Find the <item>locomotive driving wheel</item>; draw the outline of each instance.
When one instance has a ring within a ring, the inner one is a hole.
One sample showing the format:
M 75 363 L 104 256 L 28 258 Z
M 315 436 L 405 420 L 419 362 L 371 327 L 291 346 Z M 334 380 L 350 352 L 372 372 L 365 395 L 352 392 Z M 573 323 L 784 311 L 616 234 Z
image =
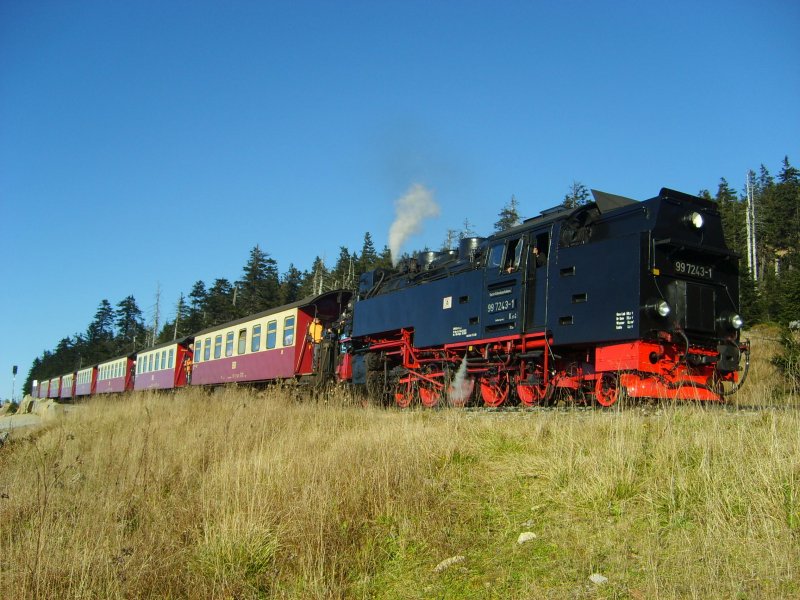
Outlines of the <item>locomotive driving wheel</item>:
M 491 407 L 497 407 L 503 404 L 507 400 L 510 390 L 510 384 L 508 372 L 504 372 L 496 375 L 481 379 L 480 386 L 481 396 L 486 406 Z
M 414 400 L 416 392 L 416 386 L 412 378 L 407 376 L 397 380 L 394 389 L 394 400 L 396 405 L 401 408 L 408 408 Z
M 434 408 L 439 405 L 442 398 L 442 390 L 430 383 L 424 383 L 420 385 L 418 392 L 422 405 L 428 408 Z
M 532 384 L 518 383 L 516 387 L 517 394 L 523 405 L 530 407 L 540 405 L 547 405 L 550 401 L 554 392 L 553 386 L 544 383 Z
M 620 400 L 625 398 L 625 389 L 620 384 L 619 375 L 612 373 L 602 373 L 595 383 L 594 394 L 596 400 L 602 407 L 609 407 L 614 405 Z

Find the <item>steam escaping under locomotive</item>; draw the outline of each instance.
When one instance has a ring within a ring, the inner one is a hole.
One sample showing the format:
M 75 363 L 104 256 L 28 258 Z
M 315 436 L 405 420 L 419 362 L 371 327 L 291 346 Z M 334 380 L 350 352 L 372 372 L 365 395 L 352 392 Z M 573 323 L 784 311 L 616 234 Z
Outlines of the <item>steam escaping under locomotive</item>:
M 625 398 L 720 401 L 743 385 L 749 363 L 749 343 L 739 341 L 743 322 L 738 312 L 738 256 L 725 246 L 720 216 L 712 202 L 665 188 L 656 197 L 641 202 L 593 190 L 593 202 L 570 210 L 559 206 L 488 238 L 463 238 L 457 250 L 427 251 L 401 261 L 394 269 L 379 269 L 362 274 L 357 292 L 336 290 L 208 329 L 193 335 L 42 382 L 34 395 L 66 399 L 111 392 L 288 380 L 316 385 L 337 381 L 366 392 L 372 399 L 405 407 L 417 402 L 425 406 L 479 404 L 494 407 L 517 402 L 531 406 L 563 400 L 610 406 Z

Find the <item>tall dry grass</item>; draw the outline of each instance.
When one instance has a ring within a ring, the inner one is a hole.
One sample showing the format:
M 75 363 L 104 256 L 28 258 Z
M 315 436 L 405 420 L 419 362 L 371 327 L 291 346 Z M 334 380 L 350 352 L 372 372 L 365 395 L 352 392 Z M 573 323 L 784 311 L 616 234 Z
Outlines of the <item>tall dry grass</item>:
M 172 395 L 140 394 L 117 400 L 95 400 L 33 435 L 18 436 L 0 450 L 0 598 L 781 598 L 800 597 L 800 412 L 788 408 L 737 411 L 719 407 L 667 406 L 617 411 L 541 411 L 514 413 L 385 410 L 350 406 L 344 394 L 334 394 L 325 401 L 297 402 L 288 390 L 276 388 L 261 393 L 236 389 L 213 395 L 191 390 Z M 587 578 L 596 571 L 609 579 L 605 585 L 592 584 Z M 521 546 L 516 540 L 523 530 L 537 537 Z M 763 385 L 755 365 L 748 385 Z M 449 568 L 434 570 L 441 561 L 460 556 Z M 742 404 L 765 404 L 767 399 L 755 397 Z

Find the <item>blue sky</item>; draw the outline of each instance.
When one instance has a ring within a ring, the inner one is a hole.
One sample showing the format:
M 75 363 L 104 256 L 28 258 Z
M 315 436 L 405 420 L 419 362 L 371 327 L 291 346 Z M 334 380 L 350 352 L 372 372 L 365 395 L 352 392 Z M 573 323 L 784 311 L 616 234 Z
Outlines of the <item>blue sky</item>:
M 479 234 L 489 234 L 499 211 L 514 194 L 525 217 L 560 202 L 572 182 L 639 199 L 653 197 L 663 185 L 692 193 L 716 186 L 722 176 L 741 189 L 747 169 L 764 164 L 775 174 L 784 155 L 800 165 L 800 3 L 786 0 L 707 2 L 519 2 L 479 1 L 285 2 L 56 1 L 2 0 L 0 10 L 0 398 L 11 396 L 11 365 L 19 364 L 18 391 L 34 357 L 63 338 L 85 330 L 103 297 L 115 304 L 131 293 L 150 318 L 159 287 L 165 316 L 197 279 L 238 278 L 251 248 L 258 243 L 285 271 L 291 263 L 305 270 L 319 254 L 332 266 L 342 245 L 358 251 L 368 230 L 379 248 L 386 244 L 396 201 L 415 183 L 429 187 L 442 210 L 405 249 L 440 246 L 448 228 L 458 229 L 467 218 Z

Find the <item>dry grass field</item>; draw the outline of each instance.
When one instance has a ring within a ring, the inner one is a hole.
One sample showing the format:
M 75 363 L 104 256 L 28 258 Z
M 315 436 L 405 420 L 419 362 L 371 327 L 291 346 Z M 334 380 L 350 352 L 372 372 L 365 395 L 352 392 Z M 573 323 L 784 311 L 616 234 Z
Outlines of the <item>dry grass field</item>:
M 287 390 L 228 390 L 213 395 L 191 390 L 172 395 L 140 394 L 120 399 L 93 401 L 41 430 L 17 436 L 0 449 L 0 598 L 800 598 L 800 413 L 765 359 L 770 335 L 761 335 L 748 385 L 735 402 L 755 409 L 678 405 L 603 411 L 571 410 L 515 412 L 403 411 L 351 406 L 341 392 L 318 402 L 297 402 Z M 536 535 L 521 545 L 517 540 L 524 531 Z M 588 579 L 595 573 L 608 579 L 601 584 Z

